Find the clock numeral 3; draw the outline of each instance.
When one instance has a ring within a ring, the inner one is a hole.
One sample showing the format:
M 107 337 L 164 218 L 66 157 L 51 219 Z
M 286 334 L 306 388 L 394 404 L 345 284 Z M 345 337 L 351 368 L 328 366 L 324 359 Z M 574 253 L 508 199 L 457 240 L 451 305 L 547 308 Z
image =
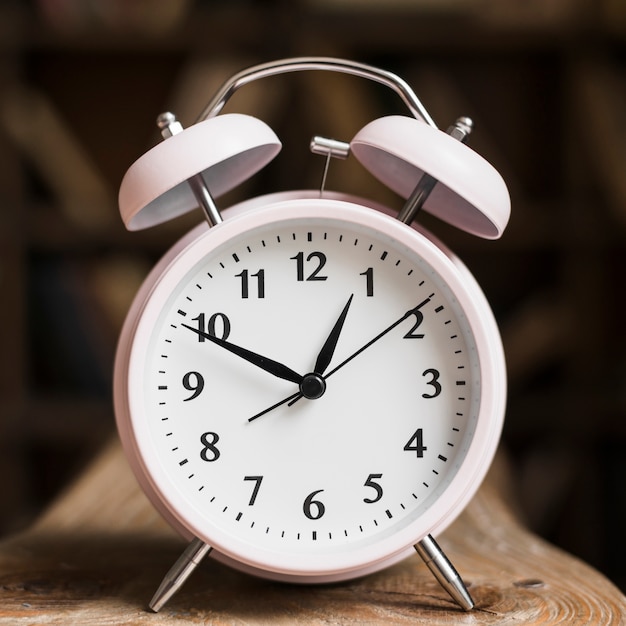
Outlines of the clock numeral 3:
M 305 265 L 304 252 L 300 252 L 289 260 L 296 260 L 297 277 L 297 281 L 323 281 L 327 280 L 328 276 L 322 275 L 320 277 L 319 273 L 326 263 L 327 259 L 325 254 L 316 251 L 310 253 L 306 258 L 307 263 L 317 261 L 317 264 L 305 279 L 304 266 Z
M 423 393 L 422 397 L 426 399 L 431 399 L 439 396 L 442 390 L 442 386 L 439 382 L 440 372 L 435 369 L 428 369 L 423 372 L 422 376 L 428 376 L 432 377 L 425 383 L 433 388 L 432 393 Z
M 208 462 L 214 462 L 220 457 L 221 453 L 216 445 L 219 440 L 219 435 L 214 432 L 208 432 L 201 435 L 200 440 L 204 447 L 200 452 L 201 459 Z

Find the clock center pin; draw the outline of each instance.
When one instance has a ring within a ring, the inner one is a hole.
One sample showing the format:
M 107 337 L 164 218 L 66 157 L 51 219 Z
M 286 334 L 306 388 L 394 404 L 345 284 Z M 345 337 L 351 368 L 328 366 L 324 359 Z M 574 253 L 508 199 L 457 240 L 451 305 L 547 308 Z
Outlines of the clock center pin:
M 314 373 L 306 374 L 300 384 L 300 390 L 304 397 L 308 399 L 318 399 L 326 392 L 326 381 L 320 374 Z

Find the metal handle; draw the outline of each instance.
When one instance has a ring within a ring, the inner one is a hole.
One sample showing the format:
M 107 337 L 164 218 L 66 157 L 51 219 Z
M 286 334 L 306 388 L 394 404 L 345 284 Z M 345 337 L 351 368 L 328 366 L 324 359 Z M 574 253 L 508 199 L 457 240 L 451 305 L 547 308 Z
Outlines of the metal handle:
M 221 110 L 233 94 L 241 87 L 256 80 L 285 73 L 300 71 L 315 70 L 331 71 L 348 74 L 374 81 L 387 86 L 398 94 L 410 111 L 413 116 L 436 128 L 436 124 L 408 84 L 395 74 L 369 65 L 347 60 L 323 57 L 301 57 L 284 59 L 257 65 L 241 71 L 225 82 L 217 93 L 205 108 L 199 117 L 198 122 L 218 115 Z

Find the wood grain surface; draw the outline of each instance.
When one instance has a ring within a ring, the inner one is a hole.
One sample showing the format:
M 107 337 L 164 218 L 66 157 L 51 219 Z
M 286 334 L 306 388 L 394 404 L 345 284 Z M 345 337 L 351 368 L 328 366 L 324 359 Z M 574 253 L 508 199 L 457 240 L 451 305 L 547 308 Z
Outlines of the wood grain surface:
M 434 625 L 487 624 L 583 624 L 616 625 L 626 623 L 626 598 L 613 584 L 589 566 L 528 533 L 518 521 L 507 501 L 507 468 L 502 458 L 497 459 L 484 485 L 464 513 L 438 540 L 461 574 L 478 606 L 467 614 L 456 607 L 416 555 L 381 573 L 347 583 L 318 586 L 297 586 L 264 581 L 231 570 L 211 559 L 201 564 L 181 591 L 156 615 L 145 608 L 162 577 L 186 545 L 158 517 L 137 486 L 117 443 L 111 443 L 83 476 L 33 528 L 0 544 L 0 625 L 88 624 L 99 625 L 154 624 L 391 624 L 425 623 Z

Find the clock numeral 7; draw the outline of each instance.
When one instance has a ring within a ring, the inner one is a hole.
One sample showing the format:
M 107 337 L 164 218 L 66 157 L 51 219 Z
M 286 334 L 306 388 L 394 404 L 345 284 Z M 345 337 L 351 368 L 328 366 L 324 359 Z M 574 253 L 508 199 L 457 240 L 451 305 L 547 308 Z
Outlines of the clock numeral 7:
M 255 484 L 248 504 L 250 506 L 254 505 L 264 476 L 245 476 L 243 480 L 246 481 L 254 481 Z

